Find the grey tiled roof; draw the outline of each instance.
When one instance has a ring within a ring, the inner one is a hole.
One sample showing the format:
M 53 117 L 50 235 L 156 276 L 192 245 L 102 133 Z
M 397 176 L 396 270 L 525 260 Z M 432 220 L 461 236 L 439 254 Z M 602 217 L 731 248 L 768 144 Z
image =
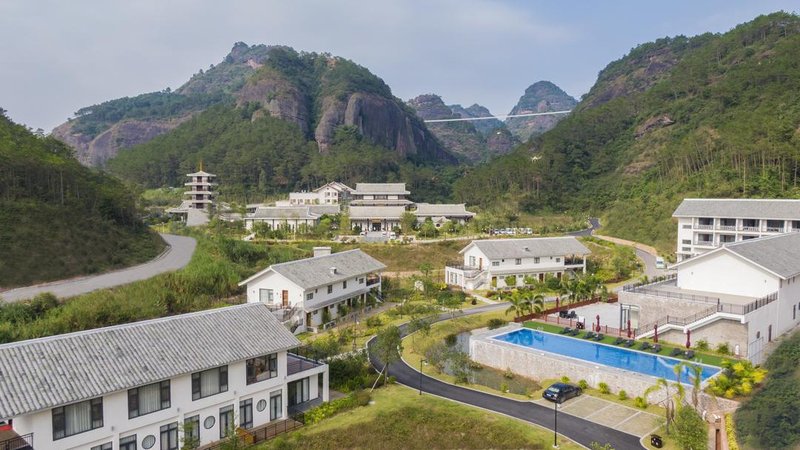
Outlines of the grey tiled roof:
M 326 205 L 321 204 L 317 205 L 308 205 L 309 211 L 314 214 L 323 215 L 323 214 L 334 215 L 340 213 L 340 208 L 338 204 L 334 204 Z
M 404 206 L 351 206 L 349 209 L 349 215 L 350 219 L 399 219 L 406 210 Z
M 84 400 L 261 355 L 289 349 L 301 344 L 274 316 L 265 304 L 255 303 L 235 306 L 67 334 L 0 345 L 0 418 L 9 418 L 36 411 Z
M 771 219 L 800 220 L 800 200 L 796 199 L 685 199 L 674 212 L 672 217 L 703 217 L 726 218 Z
M 346 185 L 340 182 L 334 181 L 333 182 L 329 182 L 313 190 L 313 192 L 318 192 L 329 186 L 339 191 L 348 191 L 352 193 L 353 189 Z
M 800 233 L 795 232 L 726 244 L 724 248 L 745 258 L 786 279 L 800 274 Z
M 476 214 L 466 210 L 464 204 L 440 204 L 416 203 L 417 209 L 414 213 L 418 216 L 441 216 L 448 217 L 452 216 L 461 217 L 471 217 Z
M 264 270 L 239 283 L 240 285 L 244 285 L 260 277 L 268 272 L 273 271 L 282 275 L 303 289 L 308 289 L 346 280 L 372 272 L 380 271 L 386 268 L 384 264 L 360 250 L 356 249 L 323 256 L 308 258 L 279 264 L 275 264 Z M 336 268 L 335 274 L 331 269 Z
M 201 170 L 202 171 L 200 171 L 193 173 L 186 174 L 187 177 L 205 176 L 208 177 L 216 177 L 217 175 L 206 172 Z
M 285 207 L 258 207 L 253 214 L 247 216 L 247 218 L 276 219 L 274 220 L 317 219 L 320 215 L 312 212 L 308 206 L 289 206 Z
M 402 206 L 411 205 L 413 202 L 407 199 L 370 199 L 366 200 L 361 199 L 357 200 L 352 200 L 350 203 L 351 206 Z
M 574 237 L 568 237 L 559 237 L 515 239 L 476 240 L 460 251 L 464 253 L 471 245 L 477 246 L 489 259 L 522 258 L 571 255 L 585 255 L 591 252 Z
M 405 183 L 357 183 L 355 191 L 352 193 L 355 195 L 389 194 L 407 195 L 411 193 L 405 189 Z

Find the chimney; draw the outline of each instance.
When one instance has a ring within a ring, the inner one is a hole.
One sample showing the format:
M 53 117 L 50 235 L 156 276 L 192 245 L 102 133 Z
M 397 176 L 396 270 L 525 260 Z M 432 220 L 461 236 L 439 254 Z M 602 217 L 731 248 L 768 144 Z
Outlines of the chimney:
M 332 254 L 331 247 L 327 246 L 325 247 L 314 247 L 313 250 L 313 255 L 314 257 L 325 256 Z
M 330 270 L 330 274 L 333 275 L 337 274 L 337 271 L 336 267 L 332 267 L 328 270 Z

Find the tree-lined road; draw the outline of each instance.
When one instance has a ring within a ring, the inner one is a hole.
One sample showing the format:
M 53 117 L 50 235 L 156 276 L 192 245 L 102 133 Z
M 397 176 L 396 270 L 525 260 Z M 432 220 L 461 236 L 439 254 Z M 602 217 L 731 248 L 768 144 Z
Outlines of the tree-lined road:
M 159 274 L 180 269 L 188 264 L 196 248 L 196 239 L 189 237 L 167 234 L 160 234 L 168 246 L 163 253 L 151 261 L 135 266 L 103 274 L 52 282 L 8 290 L 0 293 L 0 299 L 10 303 L 34 297 L 40 293 L 49 292 L 60 298 L 65 298 L 83 294 L 99 289 L 110 288 L 153 277 Z

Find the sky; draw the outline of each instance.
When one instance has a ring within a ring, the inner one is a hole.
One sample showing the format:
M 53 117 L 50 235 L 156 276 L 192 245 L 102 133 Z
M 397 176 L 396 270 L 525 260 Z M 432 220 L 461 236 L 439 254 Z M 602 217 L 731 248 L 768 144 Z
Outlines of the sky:
M 306 51 L 326 52 L 354 60 L 385 80 L 397 97 L 406 100 L 425 93 L 439 94 L 447 104 L 482 104 L 496 114 L 508 114 L 528 85 L 540 80 L 552 81 L 577 99 L 591 88 L 599 71 L 638 44 L 666 36 L 724 32 L 759 15 L 782 10 L 792 13 L 800 10 L 797 0 L 692 0 L 657 2 L 638 0 L 593 1 L 375 0 L 135 0 L 0 0 L 0 105 L 15 122 L 49 131 L 81 108 L 115 98 L 178 87 L 197 71 L 222 61 L 237 40 L 251 44 L 282 44 Z

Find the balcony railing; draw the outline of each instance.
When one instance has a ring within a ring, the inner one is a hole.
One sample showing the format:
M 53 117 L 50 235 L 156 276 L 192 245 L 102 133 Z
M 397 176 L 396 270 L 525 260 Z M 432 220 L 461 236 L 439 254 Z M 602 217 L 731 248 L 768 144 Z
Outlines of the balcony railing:
M 694 243 L 694 245 L 698 245 L 713 246 L 714 244 L 713 240 L 696 240 Z
M 734 225 L 720 225 L 716 228 L 719 230 L 726 231 L 734 231 L 736 230 L 736 226 Z
M 566 257 L 568 258 L 564 258 L 564 261 L 565 265 L 582 265 L 584 262 L 583 258 L 571 257 Z
M 742 228 L 741 226 L 741 231 L 756 232 L 760 231 L 760 228 L 757 226 L 743 226 Z
M 695 227 L 695 229 L 700 229 L 709 230 L 713 229 L 713 225 L 709 224 L 708 225 L 704 224 L 696 224 Z
M 473 266 L 464 264 L 461 262 L 448 262 L 447 261 L 446 266 L 447 267 L 458 270 L 467 271 L 477 271 L 481 269 L 477 266 Z
M 324 364 L 315 360 L 290 352 L 287 355 L 287 375 L 291 375 L 318 367 Z
M 17 435 L 12 431 L 10 431 L 11 437 L 4 440 L 0 440 L 0 450 L 33 450 L 33 433 L 26 434 L 21 436 Z
M 372 286 L 377 284 L 381 282 L 381 280 L 380 276 L 368 276 L 366 280 L 366 285 L 368 286 Z
M 782 233 L 784 229 L 783 227 L 769 227 L 769 225 L 766 229 L 767 232 L 777 232 Z

